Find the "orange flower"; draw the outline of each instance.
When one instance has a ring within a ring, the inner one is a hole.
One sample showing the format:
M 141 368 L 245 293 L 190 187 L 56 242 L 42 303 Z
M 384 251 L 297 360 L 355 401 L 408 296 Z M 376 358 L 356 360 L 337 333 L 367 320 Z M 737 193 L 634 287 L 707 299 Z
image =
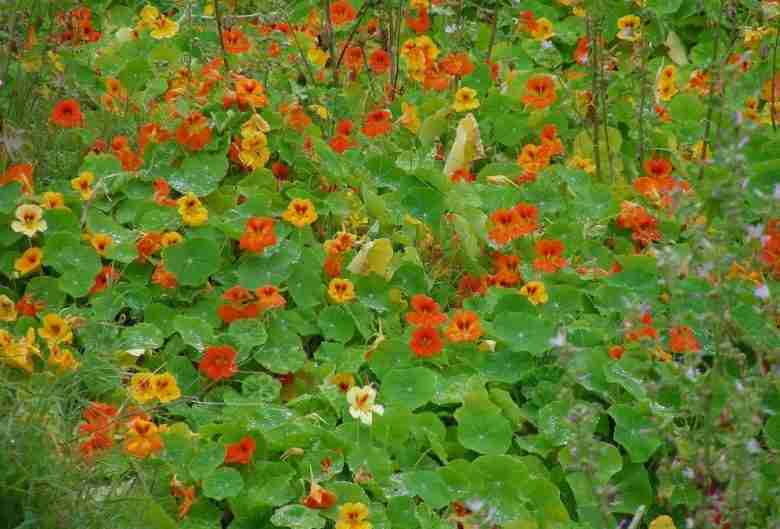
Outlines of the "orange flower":
M 254 290 L 258 300 L 258 308 L 262 311 L 274 308 L 284 307 L 286 304 L 286 300 L 280 293 L 278 288 L 273 285 L 265 285 Z
M 40 268 L 42 264 L 43 252 L 40 248 L 35 247 L 31 247 L 24 252 L 21 257 L 15 260 L 14 265 L 15 270 L 21 274 L 19 275 L 25 275 L 34 271 Z
M 176 139 L 179 144 L 191 150 L 196 151 L 203 149 L 205 145 L 211 141 L 212 136 L 212 132 L 209 126 L 208 120 L 200 111 L 193 111 L 179 126 L 175 132 Z
M 84 118 L 77 100 L 71 99 L 66 99 L 58 102 L 55 106 L 50 117 L 50 121 L 56 125 L 63 128 L 73 128 L 82 126 Z
M 680 353 L 697 352 L 701 350 L 700 345 L 691 328 L 684 325 L 671 328 L 669 332 L 669 346 L 672 351 L 676 353 Z
M 391 113 L 386 110 L 376 110 L 369 113 L 366 117 L 362 130 L 365 135 L 372 138 L 378 136 L 386 134 L 391 130 Z
M 239 247 L 243 250 L 253 253 L 261 253 L 264 249 L 277 243 L 277 238 L 274 232 L 274 220 L 269 217 L 253 217 L 247 221 L 244 232 L 239 242 Z
M 330 16 L 332 24 L 336 26 L 339 26 L 350 22 L 356 18 L 356 12 L 348 0 L 337 0 L 332 2 L 330 8 Z
M 567 262 L 562 256 L 564 249 L 564 244 L 558 240 L 554 240 L 541 239 L 536 242 L 535 247 L 535 251 L 536 257 L 533 262 L 534 268 L 537 270 L 549 273 L 555 272 L 560 269 L 566 266 Z
M 144 458 L 151 454 L 157 452 L 163 448 L 163 443 L 157 425 L 150 421 L 139 416 L 137 416 L 130 422 L 128 431 L 125 440 L 125 450 L 130 454 L 140 458 Z
M 410 347 L 416 356 L 422 358 L 431 357 L 435 356 L 441 352 L 443 344 L 438 332 L 434 327 L 419 327 L 413 332 L 410 342 Z
M 222 41 L 225 51 L 232 54 L 238 54 L 246 52 L 250 50 L 251 45 L 249 40 L 243 32 L 237 27 L 232 27 L 230 28 L 226 28 L 223 32 Z
M 468 310 L 463 310 L 455 313 L 450 324 L 445 332 L 446 337 L 452 342 L 475 341 L 482 335 L 482 331 L 479 318 L 476 313 Z
M 316 482 L 312 481 L 308 495 L 301 499 L 301 503 L 307 507 L 313 509 L 329 509 L 335 505 L 337 501 L 337 497 L 336 494 L 318 485 Z
M 377 49 L 371 53 L 368 59 L 369 66 L 374 73 L 381 74 L 389 70 L 391 66 L 391 55 L 382 49 Z
M 526 84 L 526 91 L 522 98 L 522 102 L 526 105 L 538 109 L 543 109 L 553 104 L 557 99 L 554 82 L 552 77 L 544 75 L 539 75 L 529 78 Z
M 170 289 L 176 288 L 178 283 L 175 274 L 167 271 L 162 263 L 158 264 L 153 273 L 151 279 L 152 283 L 156 284 L 163 288 Z
M 25 194 L 30 194 L 33 190 L 33 165 L 25 163 L 23 164 L 17 164 L 9 166 L 3 175 L 0 176 L 0 186 L 3 186 L 15 181 L 22 184 L 22 189 Z
M 217 381 L 227 379 L 233 376 L 238 370 L 236 362 L 237 352 L 231 346 L 212 346 L 207 348 L 202 358 L 199 363 L 199 371 L 213 381 Z
M 244 436 L 239 442 L 226 445 L 224 461 L 225 464 L 249 464 L 256 449 L 256 441 L 250 436 Z
M 447 319 L 446 315 L 441 313 L 439 305 L 434 299 L 422 294 L 415 294 L 412 298 L 410 303 L 412 307 L 413 311 L 406 314 L 405 320 L 412 325 L 420 327 L 421 326 L 435 327 L 444 324 Z

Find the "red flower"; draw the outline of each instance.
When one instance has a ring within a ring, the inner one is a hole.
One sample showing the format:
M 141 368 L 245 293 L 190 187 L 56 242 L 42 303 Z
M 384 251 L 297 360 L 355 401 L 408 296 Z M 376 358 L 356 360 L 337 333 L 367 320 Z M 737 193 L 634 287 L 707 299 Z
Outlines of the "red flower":
M 239 442 L 226 445 L 226 451 L 224 461 L 225 464 L 249 464 L 256 449 L 256 443 L 251 436 L 244 436 Z
M 252 217 L 246 222 L 245 230 L 239 242 L 240 248 L 253 253 L 261 253 L 265 248 L 277 244 L 277 238 L 274 231 L 274 220 L 269 217 Z
M 389 111 L 385 110 L 377 110 L 369 113 L 366 117 L 362 130 L 365 135 L 372 138 L 378 136 L 386 134 L 391 130 L 391 115 Z
M 356 12 L 348 0 L 337 0 L 330 5 L 330 15 L 331 21 L 335 26 L 339 26 L 349 22 L 356 18 Z
M 211 140 L 212 136 L 212 132 L 208 125 L 208 119 L 200 112 L 194 110 L 179 126 L 175 132 L 176 141 L 181 145 L 191 150 L 196 151 L 203 149 Z
M 564 249 L 564 244 L 558 240 L 549 240 L 543 239 L 536 242 L 535 249 L 536 257 L 533 262 L 534 268 L 537 270 L 549 273 L 555 272 L 566 266 L 567 262 L 562 256 Z
M 438 303 L 433 299 L 425 295 L 417 294 L 411 298 L 411 304 L 413 311 L 406 314 L 406 321 L 412 325 L 417 326 L 422 326 L 435 327 L 445 323 L 447 319 L 446 315 L 442 314 Z
M 369 66 L 374 73 L 381 74 L 389 70 L 391 65 L 391 55 L 382 49 L 377 49 L 371 53 L 368 59 Z
M 73 128 L 82 126 L 84 117 L 81 111 L 78 101 L 71 99 L 65 99 L 56 104 L 52 112 L 50 119 L 51 122 L 63 128 Z
M 231 346 L 212 346 L 207 348 L 199 364 L 199 371 L 212 380 L 216 381 L 231 378 L 237 371 L 236 359 L 237 353 Z
M 418 327 L 411 336 L 410 346 L 415 355 L 422 358 L 427 357 L 432 357 L 441 352 L 443 346 L 441 338 L 437 330 L 433 327 Z
M 676 353 L 681 353 L 696 352 L 700 351 L 700 345 L 691 328 L 687 326 L 681 325 L 670 329 L 669 334 L 669 345 L 671 350 Z

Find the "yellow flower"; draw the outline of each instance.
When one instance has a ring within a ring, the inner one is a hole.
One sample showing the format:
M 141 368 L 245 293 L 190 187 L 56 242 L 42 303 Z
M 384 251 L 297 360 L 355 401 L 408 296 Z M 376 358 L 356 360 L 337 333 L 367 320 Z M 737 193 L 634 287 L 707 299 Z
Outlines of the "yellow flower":
M 178 207 L 178 211 L 181 216 L 184 223 L 189 226 L 200 226 L 208 221 L 208 211 L 202 204 L 196 195 L 190 192 L 179 198 L 177 202 Z
M 94 172 L 86 171 L 82 171 L 78 177 L 71 180 L 71 187 L 80 193 L 82 200 L 89 200 L 93 194 L 92 184 L 95 178 Z
M 462 87 L 455 93 L 455 100 L 452 106 L 455 111 L 462 112 L 478 108 L 480 104 L 477 98 L 477 92 L 473 89 L 466 87 Z
M 17 220 L 13 221 L 11 225 L 12 230 L 18 233 L 22 233 L 28 237 L 33 237 L 36 233 L 46 231 L 47 227 L 47 223 L 43 218 L 43 211 L 41 207 L 31 204 L 28 204 L 17 207 L 15 214 Z
M 578 155 L 573 155 L 567 162 L 567 166 L 571 168 L 579 169 L 586 172 L 586 173 L 591 174 L 595 171 L 595 166 L 592 160 L 589 158 L 582 157 Z
M 61 316 L 54 314 L 47 314 L 43 319 L 43 327 L 39 329 L 38 334 L 48 342 L 55 345 L 61 343 L 69 343 L 73 340 L 73 335 L 69 325 Z
M 154 395 L 163 403 L 168 403 L 181 397 L 181 392 L 177 384 L 175 377 L 170 373 L 165 373 L 152 375 L 151 380 L 151 384 L 153 388 Z
M 659 99 L 663 101 L 669 101 L 678 93 L 678 89 L 676 83 L 672 80 L 661 79 L 658 84 L 656 90 Z
M 676 529 L 673 519 L 667 515 L 661 515 L 654 519 L 650 524 L 648 529 Z
M 15 341 L 12 338 L 6 331 L 0 330 L 0 345 L 2 345 L 2 349 L 0 349 L 0 359 L 7 364 L 24 370 L 31 374 L 33 370 L 33 355 L 39 355 L 39 350 L 35 343 L 35 328 L 29 328 L 25 337 Z
M 538 281 L 530 281 L 523 286 L 520 290 L 520 294 L 528 298 L 529 301 L 534 305 L 543 304 L 547 302 L 549 298 L 543 283 Z
M 36 270 L 41 266 L 43 257 L 43 252 L 40 248 L 32 247 L 25 251 L 20 258 L 16 259 L 14 265 L 15 270 L 22 275 L 25 275 Z
M 184 237 L 179 233 L 174 231 L 166 232 L 162 235 L 161 243 L 163 247 L 169 247 L 183 241 Z
M 178 32 L 179 27 L 178 23 L 165 16 L 162 16 L 152 23 L 152 29 L 150 33 L 151 36 L 156 39 L 162 39 L 174 37 Z
M 405 103 L 407 102 L 402 102 L 402 115 L 400 119 L 401 125 L 414 134 L 417 134 L 420 127 L 421 123 L 416 106 Z
M 76 370 L 80 365 L 70 350 L 55 346 L 51 348 L 50 355 L 48 359 L 48 364 L 58 370 L 63 371 Z
M 328 294 L 333 301 L 338 304 L 353 300 L 355 297 L 355 291 L 353 283 L 350 280 L 342 278 L 335 278 L 330 281 L 328 288 Z
M 156 398 L 157 396 L 153 382 L 154 374 L 147 372 L 141 372 L 133 375 L 130 381 L 129 392 L 133 399 L 140 403 L 144 403 Z
M 313 203 L 307 199 L 299 199 L 298 198 L 291 200 L 286 210 L 282 215 L 283 219 L 299 228 L 312 224 L 317 220 L 318 216 Z
M 307 57 L 310 62 L 316 66 L 323 67 L 326 63 L 329 57 L 329 54 L 320 48 L 315 46 L 309 49 L 307 53 Z
M 550 39 L 554 35 L 552 22 L 546 18 L 540 18 L 536 20 L 536 25 L 534 29 L 531 33 L 532 37 L 536 40 L 542 41 Z
M 0 321 L 11 322 L 17 320 L 17 313 L 16 308 L 14 303 L 8 296 L 4 295 L 0 295 Z
M 62 194 L 57 192 L 53 192 L 47 191 L 42 194 L 42 204 L 45 209 L 56 209 L 64 207 L 64 198 Z
M 358 503 L 345 503 L 340 507 L 335 529 L 372 529 L 372 524 L 365 519 L 370 515 L 367 507 L 364 503 L 356 502 Z
M 240 131 L 242 138 L 248 138 L 260 135 L 265 139 L 265 134 L 270 131 L 270 126 L 259 114 L 255 114 L 241 126 Z
M 619 30 L 616 36 L 620 39 L 632 42 L 639 40 L 641 37 L 641 19 L 635 15 L 626 15 L 617 20 L 617 25 Z
M 110 235 L 106 234 L 96 234 L 89 237 L 90 243 L 99 255 L 104 256 L 109 247 L 112 245 L 113 241 Z

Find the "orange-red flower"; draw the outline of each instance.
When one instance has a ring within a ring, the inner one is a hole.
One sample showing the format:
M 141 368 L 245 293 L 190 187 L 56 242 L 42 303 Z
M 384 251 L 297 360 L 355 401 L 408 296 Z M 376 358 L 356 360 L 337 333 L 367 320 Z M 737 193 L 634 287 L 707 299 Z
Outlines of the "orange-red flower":
M 308 495 L 301 499 L 301 503 L 307 507 L 313 509 L 329 509 L 335 505 L 337 501 L 337 495 L 331 491 L 319 486 L 316 482 L 312 481 Z
M 562 257 L 564 249 L 564 245 L 561 241 L 553 239 L 541 239 L 536 242 L 535 247 L 535 251 L 536 257 L 533 262 L 534 268 L 537 270 L 550 273 L 558 270 L 566 266 L 566 259 Z
M 238 370 L 236 362 L 237 351 L 229 346 L 212 346 L 207 348 L 202 359 L 199 361 L 199 371 L 210 379 L 215 381 L 227 379 L 233 376 Z
M 389 70 L 392 62 L 390 54 L 382 49 L 376 49 L 369 55 L 368 62 L 369 66 L 374 73 L 381 74 Z
M 447 339 L 453 342 L 461 342 L 465 341 L 472 342 L 480 338 L 482 334 L 482 330 L 479 318 L 477 314 L 468 310 L 463 310 L 454 314 L 450 323 L 445 332 Z
M 244 436 L 239 442 L 226 445 L 224 461 L 225 464 L 249 464 L 256 449 L 256 441 L 250 436 Z
M 683 325 L 671 328 L 669 332 L 669 346 L 672 351 L 676 353 L 683 353 L 698 352 L 701 348 L 699 343 L 690 327 Z
M 82 126 L 84 118 L 78 101 L 71 99 L 66 99 L 58 102 L 53 109 L 49 120 L 56 125 L 63 128 L 73 128 Z
M 223 31 L 222 41 L 225 51 L 232 54 L 238 54 L 246 52 L 250 50 L 251 44 L 247 37 L 240 28 L 233 26 L 235 27 L 227 28 Z
M 264 249 L 277 243 L 277 238 L 274 229 L 275 221 L 269 217 L 253 217 L 247 221 L 244 232 L 239 242 L 240 248 L 249 252 L 258 253 L 264 251 Z
M 336 26 L 339 26 L 350 22 L 356 18 L 356 11 L 348 0 L 336 0 L 330 4 L 330 16 L 332 24 Z
M 179 126 L 175 132 L 176 141 L 181 145 L 191 150 L 196 151 L 203 149 L 211 140 L 212 136 L 212 131 L 209 127 L 208 119 L 199 111 L 193 111 Z
M 371 112 L 366 116 L 362 131 L 365 135 L 372 138 L 378 136 L 386 134 L 391 131 L 391 115 L 389 111 L 380 109 Z
M 447 319 L 446 315 L 442 314 L 438 303 L 433 299 L 428 296 L 421 294 L 415 294 L 412 298 L 410 303 L 413 311 L 406 314 L 405 320 L 412 325 L 419 326 L 435 327 L 444 324 Z
M 526 84 L 526 91 L 522 98 L 522 102 L 526 105 L 538 109 L 543 109 L 548 107 L 554 103 L 557 99 L 554 81 L 552 77 L 545 75 L 540 75 L 529 78 Z
M 443 345 L 441 338 L 436 328 L 432 327 L 418 327 L 413 333 L 410 342 L 410 347 L 416 356 L 422 358 L 435 356 L 441 352 Z

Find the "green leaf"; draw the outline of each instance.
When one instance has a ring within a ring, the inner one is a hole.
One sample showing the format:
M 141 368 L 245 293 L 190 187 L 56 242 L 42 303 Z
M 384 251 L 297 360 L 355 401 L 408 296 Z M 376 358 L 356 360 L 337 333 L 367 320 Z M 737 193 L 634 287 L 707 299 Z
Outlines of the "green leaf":
M 302 505 L 297 505 L 293 504 L 277 509 L 271 518 L 271 523 L 278 527 L 287 527 L 293 529 L 322 529 L 327 521 L 319 515 L 316 510 L 310 509 Z
M 623 404 L 615 404 L 608 411 L 609 415 L 615 420 L 616 426 L 614 436 L 615 440 L 627 450 L 633 462 L 638 463 L 645 463 L 662 444 L 662 438 L 658 435 L 657 428 L 650 418 L 649 413 L 644 413 L 635 407 Z
M 355 332 L 355 325 L 352 317 L 342 306 L 328 306 L 319 313 L 318 324 L 326 340 L 332 340 L 338 342 L 345 343 L 353 337 Z
M 163 345 L 164 339 L 162 331 L 155 326 L 149 323 L 139 323 L 131 327 L 125 328 L 122 333 L 121 340 L 122 347 L 125 349 L 155 349 Z
M 512 428 L 508 420 L 501 414 L 501 410 L 491 402 L 485 394 L 468 394 L 464 405 L 457 410 L 454 415 L 458 423 L 457 431 L 459 440 L 463 446 L 478 453 L 496 455 L 504 454 L 508 449 L 511 443 L 512 433 Z
M 436 472 L 428 470 L 405 472 L 398 477 L 399 480 L 410 493 L 421 498 L 432 508 L 437 509 L 445 506 L 450 502 L 452 498 L 447 484 L 440 474 Z
M 219 269 L 220 259 L 220 250 L 218 244 L 212 240 L 199 238 L 191 238 L 163 250 L 163 259 L 166 269 L 175 275 L 180 284 L 188 286 L 199 286 L 205 283 L 209 277 Z
M 383 377 L 381 389 L 383 400 L 388 404 L 396 404 L 411 409 L 417 408 L 431 401 L 436 391 L 436 374 L 429 369 L 421 367 L 413 367 L 411 368 L 392 369 Z
M 220 468 L 207 476 L 203 481 L 203 493 L 206 497 L 217 500 L 222 500 L 226 498 L 235 497 L 240 493 L 244 486 L 244 482 L 241 475 L 236 469 L 230 468 Z
M 206 346 L 214 342 L 214 333 L 212 327 L 204 320 L 191 316 L 179 315 L 174 318 L 173 323 L 174 330 L 179 333 L 186 344 L 190 345 L 199 351 L 203 351 Z
M 180 167 L 173 171 L 168 180 L 172 188 L 181 193 L 193 192 L 196 196 L 205 196 L 217 190 L 219 184 L 227 173 L 228 165 L 227 157 L 222 153 L 213 154 L 204 152 L 189 157 L 184 160 Z

